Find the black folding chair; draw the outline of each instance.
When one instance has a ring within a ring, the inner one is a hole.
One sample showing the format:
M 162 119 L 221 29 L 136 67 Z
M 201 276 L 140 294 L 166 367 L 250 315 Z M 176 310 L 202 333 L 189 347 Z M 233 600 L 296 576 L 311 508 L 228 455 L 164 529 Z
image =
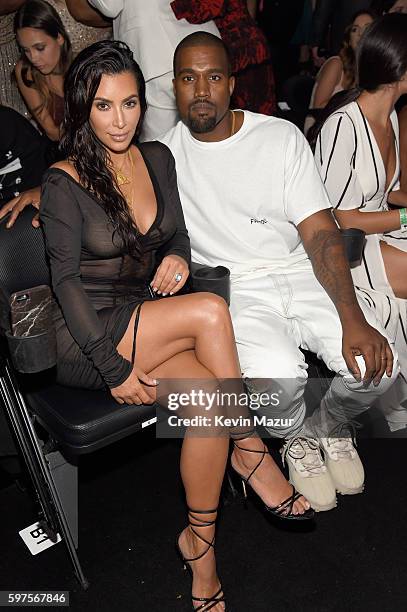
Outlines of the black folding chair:
M 56 534 L 59 533 L 70 557 L 76 575 L 83 588 L 89 586 L 78 559 L 78 523 L 77 468 L 79 456 L 95 451 L 145 428 L 156 421 L 156 406 L 122 406 L 116 403 L 107 391 L 96 391 L 68 388 L 55 383 L 52 369 L 40 374 L 20 375 L 16 372 L 10 360 L 4 336 L 0 343 L 0 396 L 34 485 L 36 495 L 40 504 L 42 526 L 52 541 L 56 541 Z M 49 271 L 46 259 L 42 230 L 30 226 L 34 211 L 28 207 L 19 217 L 11 231 L 5 228 L 6 219 L 0 222 L 0 289 L 1 311 L 0 321 L 4 331 L 8 325 L 8 298 L 13 292 L 44 284 L 50 284 Z M 36 421 L 49 435 L 45 444 L 37 434 Z

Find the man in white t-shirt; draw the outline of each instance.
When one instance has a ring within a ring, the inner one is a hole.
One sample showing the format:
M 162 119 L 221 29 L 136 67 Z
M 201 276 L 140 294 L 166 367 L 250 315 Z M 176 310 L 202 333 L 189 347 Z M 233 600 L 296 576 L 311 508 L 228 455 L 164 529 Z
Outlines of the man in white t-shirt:
M 143 125 L 142 140 L 152 140 L 175 125 L 179 118 L 172 88 L 172 60 L 174 51 L 178 43 L 186 36 L 194 31 L 201 30 L 220 36 L 218 29 L 212 20 L 202 24 L 191 24 L 185 19 L 178 20 L 172 10 L 170 0 L 89 0 L 89 3 L 107 17 L 113 19 L 114 39 L 126 42 L 133 52 L 135 59 L 140 66 L 146 81 L 146 96 L 148 108 Z
M 267 428 L 271 435 L 288 438 L 284 451 L 292 483 L 305 495 L 316 510 L 327 510 L 336 506 L 336 490 L 346 495 L 361 492 L 364 484 L 363 466 L 350 438 L 344 433 L 351 419 L 369 407 L 394 381 L 398 368 L 384 333 L 373 312 L 356 298 L 341 236 L 332 218 L 330 205 L 307 142 L 295 126 L 283 120 L 243 111 L 229 111 L 229 103 L 234 84 L 226 51 L 221 41 L 205 32 L 186 37 L 177 48 L 174 59 L 174 89 L 181 122 L 159 139 L 171 149 L 176 161 L 179 190 L 191 241 L 193 261 L 212 266 L 222 264 L 231 269 L 231 309 L 242 372 L 251 390 L 279 392 L 279 406 L 263 406 L 257 413 L 270 419 Z M 319 407 L 304 423 L 305 409 L 303 394 L 307 378 L 307 366 L 299 347 L 313 351 L 337 374 Z

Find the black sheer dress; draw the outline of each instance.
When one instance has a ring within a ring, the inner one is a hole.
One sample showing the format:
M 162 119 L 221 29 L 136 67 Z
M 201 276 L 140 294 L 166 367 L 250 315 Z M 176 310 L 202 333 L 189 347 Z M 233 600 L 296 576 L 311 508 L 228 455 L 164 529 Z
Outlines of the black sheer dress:
M 116 349 L 127 328 L 135 307 L 150 297 L 148 285 L 158 264 L 163 257 L 170 254 L 178 255 L 190 262 L 190 245 L 178 193 L 174 159 L 166 146 L 156 141 L 138 145 L 154 188 L 157 204 L 157 216 L 146 234 L 139 234 L 141 253 L 139 258 L 130 257 L 126 251 L 103 209 L 95 198 L 64 170 L 52 168 L 46 172 L 43 179 L 40 215 L 45 234 L 47 251 L 50 261 L 53 288 L 59 304 L 56 315 L 57 345 L 58 354 L 57 381 L 64 385 L 97 389 L 106 386 L 113 388 L 124 382 L 131 372 L 132 364 L 121 356 Z

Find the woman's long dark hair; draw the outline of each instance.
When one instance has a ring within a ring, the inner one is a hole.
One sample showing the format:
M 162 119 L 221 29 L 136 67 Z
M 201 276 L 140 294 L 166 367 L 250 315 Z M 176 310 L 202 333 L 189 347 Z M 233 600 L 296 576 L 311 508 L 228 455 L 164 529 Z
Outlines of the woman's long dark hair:
M 145 86 L 144 77 L 129 48 L 124 42 L 105 40 L 91 45 L 79 53 L 66 74 L 64 85 L 65 97 L 65 113 L 62 131 L 61 147 L 65 154 L 72 162 L 79 175 L 80 183 L 96 197 L 108 216 L 117 234 L 121 239 L 131 255 L 138 255 L 140 248 L 137 232 L 127 204 L 121 193 L 114 174 L 112 173 L 109 155 L 106 149 L 98 139 L 90 126 L 89 119 L 94 99 L 103 75 L 116 75 L 125 72 L 131 72 L 136 79 L 141 113 L 134 140 L 138 139 L 146 109 Z
M 400 81 L 407 71 L 407 14 L 392 13 L 384 15 L 369 25 L 362 37 L 356 52 L 357 74 L 357 84 L 355 88 L 337 93 L 329 102 L 327 106 L 318 113 L 317 121 L 310 129 L 307 136 L 312 149 L 315 150 L 316 141 L 323 125 L 330 115 L 349 103 L 356 100 L 362 91 L 375 92 L 380 86 Z
M 15 35 L 21 28 L 32 28 L 44 31 L 49 36 L 56 40 L 60 34 L 64 40 L 61 46 L 60 57 L 58 68 L 63 75 L 68 68 L 72 58 L 71 45 L 70 39 L 58 14 L 54 8 L 44 0 L 28 0 L 17 12 L 14 19 L 14 29 Z M 21 55 L 22 67 L 21 74 L 24 84 L 28 87 L 32 87 L 38 90 L 43 100 L 42 105 L 37 109 L 33 109 L 37 112 L 41 111 L 44 106 L 46 106 L 50 96 L 50 92 L 43 75 L 29 61 L 24 53 Z

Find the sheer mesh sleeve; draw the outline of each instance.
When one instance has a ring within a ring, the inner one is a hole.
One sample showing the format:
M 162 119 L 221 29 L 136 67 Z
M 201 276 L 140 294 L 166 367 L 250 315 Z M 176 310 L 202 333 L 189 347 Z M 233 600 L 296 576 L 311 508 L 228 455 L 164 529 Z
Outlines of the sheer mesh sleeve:
M 114 388 L 124 382 L 131 373 L 132 365 L 118 353 L 110 338 L 106 335 L 97 313 L 85 292 L 81 282 L 80 267 L 81 246 L 83 217 L 73 189 L 73 185 L 69 179 L 60 174 L 46 174 L 43 181 L 40 211 L 40 217 L 45 232 L 46 248 L 50 261 L 53 288 L 63 313 L 69 331 L 85 355 L 90 358 L 108 386 Z

